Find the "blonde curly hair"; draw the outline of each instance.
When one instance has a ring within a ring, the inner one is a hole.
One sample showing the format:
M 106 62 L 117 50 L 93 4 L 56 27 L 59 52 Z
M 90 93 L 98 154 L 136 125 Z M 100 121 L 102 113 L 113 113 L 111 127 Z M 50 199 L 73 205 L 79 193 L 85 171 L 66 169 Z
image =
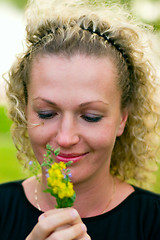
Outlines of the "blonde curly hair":
M 9 72 L 9 76 L 7 92 L 9 103 L 9 112 L 10 116 L 13 121 L 12 132 L 14 142 L 18 150 L 18 159 L 26 163 L 31 160 L 36 160 L 31 147 L 27 131 L 28 125 L 25 114 L 25 107 L 27 104 L 27 87 L 30 80 L 30 71 L 35 58 L 45 54 L 50 54 L 63 55 L 67 57 L 78 53 L 90 56 L 103 57 L 108 56 L 113 60 L 118 72 L 118 84 L 122 92 L 121 109 L 129 108 L 129 117 L 123 135 L 117 138 L 113 151 L 111 162 L 111 173 L 126 181 L 130 181 L 135 184 L 140 185 L 147 182 L 151 173 L 156 169 L 156 165 L 158 154 L 157 149 L 156 132 L 159 128 L 159 113 L 160 105 L 155 97 L 159 88 L 159 77 L 157 71 L 157 59 L 152 48 L 152 42 L 149 40 L 151 35 L 150 31 L 144 26 L 139 24 L 127 13 L 123 9 L 117 5 L 106 5 L 104 1 L 54 0 L 38 0 L 29 2 L 26 12 L 27 25 L 26 28 L 26 50 L 19 56 Z

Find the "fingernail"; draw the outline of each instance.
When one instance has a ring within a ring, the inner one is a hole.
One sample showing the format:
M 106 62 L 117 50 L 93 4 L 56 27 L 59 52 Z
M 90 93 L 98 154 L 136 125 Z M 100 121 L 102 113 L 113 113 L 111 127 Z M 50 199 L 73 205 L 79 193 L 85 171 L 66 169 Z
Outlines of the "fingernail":
M 78 212 L 74 209 L 72 209 L 70 213 L 73 218 L 76 218 L 78 216 Z
M 45 217 L 43 213 L 42 215 L 39 216 L 38 221 L 42 221 Z
M 88 231 L 87 230 L 86 226 L 84 225 L 86 224 L 81 224 L 81 227 L 83 231 L 84 232 Z

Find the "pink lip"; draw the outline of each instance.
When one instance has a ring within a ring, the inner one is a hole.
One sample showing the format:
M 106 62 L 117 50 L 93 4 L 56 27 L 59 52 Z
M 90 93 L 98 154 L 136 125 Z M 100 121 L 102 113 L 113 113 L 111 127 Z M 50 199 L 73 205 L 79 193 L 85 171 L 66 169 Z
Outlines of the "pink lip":
M 67 163 L 65 162 L 73 161 L 74 163 L 80 161 L 84 156 L 88 154 L 88 151 L 87 153 L 81 154 L 76 153 L 68 154 L 60 153 L 57 157 L 56 155 L 56 159 L 59 163 L 61 161 Z

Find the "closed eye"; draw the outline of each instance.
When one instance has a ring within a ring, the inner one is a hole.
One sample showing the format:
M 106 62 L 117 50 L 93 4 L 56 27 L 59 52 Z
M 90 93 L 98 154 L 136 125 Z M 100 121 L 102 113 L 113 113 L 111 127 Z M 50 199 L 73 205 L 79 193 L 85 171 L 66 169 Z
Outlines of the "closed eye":
M 103 117 L 104 116 L 93 114 L 84 114 L 86 115 L 82 115 L 81 118 L 88 122 L 99 122 Z
M 56 112 L 50 111 L 41 111 L 37 113 L 39 118 L 42 119 L 50 119 L 56 116 L 58 114 Z

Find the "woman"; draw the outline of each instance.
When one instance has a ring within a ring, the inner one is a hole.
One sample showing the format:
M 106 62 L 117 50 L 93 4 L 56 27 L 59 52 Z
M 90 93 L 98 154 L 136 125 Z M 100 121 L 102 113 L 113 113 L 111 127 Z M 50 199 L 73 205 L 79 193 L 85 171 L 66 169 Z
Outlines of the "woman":
M 59 209 L 54 209 L 55 199 L 43 190 L 47 187 L 46 172 L 43 167 L 40 183 L 35 176 L 23 181 L 4 184 L 0 186 L 1 210 L 1 233 L 2 239 L 24 239 L 28 240 L 39 239 L 63 239 L 67 240 L 76 239 L 119 239 L 146 239 L 153 240 L 160 239 L 159 223 L 160 219 L 160 196 L 134 186 L 133 184 L 140 186 L 145 183 L 155 168 L 157 159 L 156 154 L 155 130 L 158 126 L 159 115 L 157 109 L 159 105 L 154 98 L 159 86 L 157 82 L 156 64 L 153 68 L 154 59 L 148 39 L 148 32 L 140 28 L 123 12 L 117 7 L 111 7 L 98 3 L 90 4 L 83 1 L 40 1 L 30 3 L 27 12 L 27 48 L 10 70 L 7 94 L 10 106 L 10 115 L 14 123 L 13 128 L 13 136 L 18 152 L 18 158 L 28 166 L 31 161 L 38 161 L 41 165 L 48 142 L 55 149 L 60 147 L 60 152 L 54 161 L 59 162 L 73 161 L 70 168 L 75 191 L 77 196 L 73 208 Z

